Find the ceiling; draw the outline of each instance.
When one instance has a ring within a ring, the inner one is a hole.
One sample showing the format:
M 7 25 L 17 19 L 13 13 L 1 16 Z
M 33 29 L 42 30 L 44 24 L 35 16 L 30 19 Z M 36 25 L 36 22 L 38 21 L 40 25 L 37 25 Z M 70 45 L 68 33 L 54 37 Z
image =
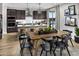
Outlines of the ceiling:
M 27 3 L 6 3 L 7 7 L 11 9 L 21 9 L 26 10 L 27 6 Z M 57 5 L 59 5 L 59 3 L 41 3 L 40 6 L 42 10 L 45 10 L 49 8 L 53 7 Z M 39 8 L 39 3 L 28 3 L 28 7 L 32 10 L 38 10 Z

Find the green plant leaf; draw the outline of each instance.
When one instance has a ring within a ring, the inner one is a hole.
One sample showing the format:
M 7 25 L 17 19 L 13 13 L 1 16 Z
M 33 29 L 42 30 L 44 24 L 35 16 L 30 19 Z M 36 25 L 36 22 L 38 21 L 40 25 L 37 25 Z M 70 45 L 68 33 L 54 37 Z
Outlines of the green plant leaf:
M 75 31 L 75 33 L 78 37 L 79 35 L 79 28 L 76 28 Z

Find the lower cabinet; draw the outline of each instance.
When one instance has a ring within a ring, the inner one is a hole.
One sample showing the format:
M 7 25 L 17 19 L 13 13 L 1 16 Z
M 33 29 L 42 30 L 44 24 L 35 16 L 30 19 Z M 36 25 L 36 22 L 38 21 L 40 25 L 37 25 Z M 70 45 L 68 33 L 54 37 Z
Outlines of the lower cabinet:
M 11 28 L 7 28 L 7 32 L 10 33 L 19 31 L 17 29 L 17 27 L 13 27 Z
M 2 39 L 2 29 L 0 29 L 0 39 Z
M 7 9 L 7 33 L 17 32 L 18 31 L 17 28 L 16 19 L 20 19 L 18 20 L 22 19 L 25 19 L 25 10 L 21 10 L 11 9 Z
M 0 34 L 0 39 L 2 39 L 2 34 Z

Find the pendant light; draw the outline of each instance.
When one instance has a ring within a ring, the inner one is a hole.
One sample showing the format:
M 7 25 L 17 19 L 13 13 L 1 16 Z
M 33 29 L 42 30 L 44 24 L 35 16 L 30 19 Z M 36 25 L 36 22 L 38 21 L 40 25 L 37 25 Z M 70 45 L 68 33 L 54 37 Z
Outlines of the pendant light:
M 29 8 L 28 3 L 27 4 L 26 15 L 27 16 L 32 16 Z
M 41 14 L 41 5 L 40 7 L 41 4 L 39 2 L 38 6 L 39 4 L 38 14 Z

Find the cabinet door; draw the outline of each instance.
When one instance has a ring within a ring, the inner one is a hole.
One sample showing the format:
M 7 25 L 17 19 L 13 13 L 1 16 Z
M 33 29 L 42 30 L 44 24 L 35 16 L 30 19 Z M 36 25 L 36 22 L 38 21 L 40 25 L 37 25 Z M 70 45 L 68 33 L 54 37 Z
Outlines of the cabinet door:
M 19 31 L 17 29 L 17 27 L 12 27 L 14 28 L 7 28 L 7 32 L 10 33 Z
M 38 15 L 39 17 L 38 12 L 38 11 L 33 11 L 33 19 L 38 19 Z
M 40 19 L 46 19 L 47 18 L 47 14 L 46 11 L 42 11 L 40 17 Z
M 16 19 L 20 19 L 21 17 L 21 10 L 17 10 L 17 14 Z
M 11 9 L 7 9 L 7 15 L 11 15 Z
M 2 34 L 0 34 L 0 39 L 2 39 Z
M 38 15 L 38 11 L 33 11 L 33 19 L 46 19 L 47 17 L 47 12 L 45 11 L 41 11 L 40 15 L 39 13 Z
M 2 15 L 0 15 L 0 40 L 2 37 Z
M 25 11 L 23 9 L 21 12 L 21 19 L 25 19 Z
M 17 19 L 25 19 L 25 11 L 23 10 L 17 10 Z
M 16 10 L 14 9 L 7 9 L 7 15 L 11 17 L 16 17 Z
M 43 15 L 44 15 L 43 19 L 47 19 L 47 12 L 45 11 L 43 11 Z

